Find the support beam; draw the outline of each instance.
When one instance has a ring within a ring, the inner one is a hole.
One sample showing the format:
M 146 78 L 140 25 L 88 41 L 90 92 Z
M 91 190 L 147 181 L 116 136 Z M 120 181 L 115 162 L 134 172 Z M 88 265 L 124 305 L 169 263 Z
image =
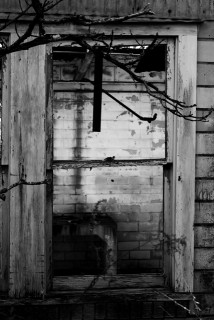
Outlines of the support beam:
M 95 66 L 94 85 L 94 99 L 93 118 L 93 131 L 96 132 L 100 132 L 101 130 L 101 121 L 102 101 L 102 83 L 103 63 L 103 58 L 102 51 L 98 49 L 95 55 Z
M 45 46 L 38 46 L 27 51 L 14 53 L 11 56 L 11 92 L 10 139 L 9 162 L 9 186 L 24 177 L 27 181 L 41 181 L 45 179 L 46 175 L 46 149 L 45 116 L 46 94 L 45 65 Z M 9 293 L 11 297 L 22 297 L 27 296 L 40 297 L 45 294 L 46 286 L 45 240 L 46 186 L 42 185 L 28 186 L 20 185 L 10 191 L 10 256 Z

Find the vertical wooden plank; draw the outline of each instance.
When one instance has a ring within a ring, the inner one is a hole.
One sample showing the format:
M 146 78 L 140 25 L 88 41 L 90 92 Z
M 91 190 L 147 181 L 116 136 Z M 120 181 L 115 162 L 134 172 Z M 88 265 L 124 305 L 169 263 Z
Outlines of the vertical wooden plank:
M 53 201 L 52 172 L 53 150 L 53 112 L 52 108 L 53 98 L 53 91 L 52 84 L 53 78 L 52 61 L 53 63 L 52 56 L 52 45 L 46 47 L 46 166 L 47 172 L 46 172 L 49 183 L 47 186 L 46 195 L 46 208 L 45 231 L 46 238 L 45 243 L 45 251 L 46 269 L 46 273 L 47 289 L 50 289 L 52 284 L 52 221 Z
M 53 113 L 52 109 L 53 97 L 53 92 L 52 81 L 53 77 L 52 60 L 52 47 L 50 44 L 47 48 L 46 59 L 46 109 L 46 167 L 47 171 L 52 169 L 53 151 Z
M 10 140 L 11 138 L 9 161 L 10 169 L 9 184 L 16 182 L 21 178 L 25 178 L 28 181 L 39 181 L 44 180 L 46 175 L 45 164 L 46 157 L 45 142 L 46 137 L 45 132 L 45 103 L 46 99 L 45 94 L 46 89 L 45 80 L 45 46 L 38 46 L 27 51 L 14 53 L 11 56 L 11 115 L 10 119 L 11 133 Z M 36 296 L 40 296 L 44 295 L 46 287 L 45 267 L 45 261 L 44 257 L 45 251 L 45 204 L 46 194 L 44 185 L 28 186 L 22 185 L 11 190 L 10 195 L 10 275 L 9 292 L 10 296 L 20 297 L 25 295 Z
M 2 136 L 2 147 L 1 164 L 4 165 L 8 165 L 9 149 L 9 119 L 10 105 L 9 101 L 10 97 L 10 84 L 9 86 L 10 80 L 10 57 L 9 55 L 3 59 L 2 64 L 3 69 L 2 72 L 2 120 L 1 122 L 2 128 L 1 132 Z
M 194 250 L 194 232 L 193 228 L 194 220 L 195 174 L 195 123 L 176 117 L 175 133 L 176 145 L 174 159 L 175 170 L 174 173 L 174 195 L 175 199 L 174 206 L 175 213 L 174 228 L 175 239 L 178 245 L 174 258 L 174 289 L 177 291 L 193 291 L 193 272 Z M 197 52 L 197 36 L 191 36 L 186 35 L 179 36 L 177 46 L 177 99 L 184 102 L 188 105 L 196 103 L 196 74 Z M 192 110 L 193 114 L 196 111 Z
M 7 194 L 5 201 L 0 200 L 0 292 L 6 292 L 8 289 L 8 282 L 9 260 L 9 198 Z M 8 173 L 7 166 L 3 167 L 1 165 L 0 176 L 1 174 L 0 184 L 0 188 L 2 188 L 7 187 L 8 181 L 7 182 Z
M 10 102 L 10 56 L 6 56 L 6 57 L 2 59 L 2 99 L 1 130 L 1 139 L 2 143 L 1 156 L 0 184 L 0 189 L 8 186 L 8 169 L 9 147 L 9 124 Z M 0 291 L 8 291 L 8 282 L 9 260 L 9 197 L 7 194 L 6 201 L 0 200 Z
M 194 1 L 194 5 L 192 0 L 177 0 L 176 3 L 176 17 L 183 18 L 196 18 L 198 14 L 198 2 L 200 1 Z

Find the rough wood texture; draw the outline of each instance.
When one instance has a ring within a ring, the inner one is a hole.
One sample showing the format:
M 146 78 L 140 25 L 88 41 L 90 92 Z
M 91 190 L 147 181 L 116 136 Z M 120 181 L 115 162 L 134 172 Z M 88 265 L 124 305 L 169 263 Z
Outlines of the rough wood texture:
M 9 263 L 9 197 L 7 197 L 5 202 L 4 203 L 1 199 L 0 204 L 0 292 L 4 292 L 8 290 L 8 283 L 9 277 L 8 279 Z M 0 182 L 0 188 L 3 188 L 7 186 L 8 171 L 7 167 L 1 167 L 0 173 L 1 177 Z
M 214 50 L 214 41 L 212 40 L 200 40 L 199 42 L 198 40 L 197 57 L 198 62 L 214 62 L 214 58 L 212 53 Z
M 10 132 L 9 126 L 10 100 L 10 57 L 8 56 L 3 59 L 2 64 L 3 69 L 2 72 L 2 118 L 1 122 L 2 126 L 1 131 L 2 137 L 1 135 L 2 143 L 1 166 L 2 165 L 8 165 L 9 151 L 9 130 Z
M 109 276 L 105 275 L 105 276 L 101 275 L 96 278 L 96 276 L 84 276 L 62 277 L 55 277 L 53 284 L 53 291 L 64 291 L 68 290 L 81 291 L 87 290 L 95 278 L 97 280 L 94 285 L 91 289 L 103 289 L 101 290 L 108 289 L 125 289 L 154 288 L 164 288 L 164 279 L 162 275 L 155 274 L 149 275 L 150 274 L 140 275 L 134 275 L 127 274 L 123 275 Z
M 188 291 L 193 289 L 193 261 L 194 251 L 193 247 L 194 237 L 193 225 L 194 221 L 194 199 L 195 177 L 195 124 L 181 119 L 177 119 L 176 137 L 177 141 L 177 148 L 175 151 L 175 163 L 176 169 L 174 177 L 174 182 L 176 190 L 174 207 L 175 205 L 174 233 L 177 239 L 185 238 L 186 244 L 183 248 L 182 252 L 175 252 L 175 289 L 178 291 Z M 178 43 L 178 79 L 177 87 L 179 100 L 186 101 L 186 103 L 191 104 L 196 102 L 196 60 L 197 38 L 193 36 L 180 36 Z M 186 72 L 187 68 L 190 72 Z
M 197 156 L 196 159 L 196 177 L 199 178 L 214 178 L 214 157 L 206 156 Z
M 40 46 L 29 50 L 29 51 L 14 53 L 11 58 L 12 62 L 11 89 L 11 115 L 10 119 L 11 131 L 10 160 L 10 171 L 9 184 L 16 182 L 22 177 L 29 181 L 43 181 L 46 175 L 45 168 L 46 151 L 45 148 L 45 128 L 44 124 L 45 118 L 45 50 L 44 46 Z M 33 186 L 25 186 L 21 185 L 10 192 L 10 296 L 20 297 L 25 295 L 40 296 L 44 294 L 46 282 L 45 277 L 45 263 L 44 259 L 45 249 L 45 235 L 44 231 L 45 215 L 45 185 Z
M 209 292 L 213 292 L 214 288 L 214 274 L 213 270 L 196 270 L 194 273 L 194 292 L 202 292 L 206 293 Z M 204 312 L 206 311 L 202 309 Z
M 214 71 L 214 64 L 212 63 L 199 63 L 198 66 L 198 70 L 197 85 L 200 86 L 214 86 L 214 79 L 213 75 Z
M 197 88 L 197 107 L 200 108 L 210 108 L 214 106 L 213 95 L 214 97 L 214 87 L 203 87 L 203 84 L 202 86 Z
M 214 133 L 210 132 L 208 133 L 197 133 L 196 153 L 198 155 L 213 155 L 214 153 L 214 147 L 213 149 L 214 143 Z
M 205 202 L 196 202 L 195 207 L 195 223 L 200 224 L 214 224 L 214 202 L 209 202 L 211 203 Z
M 204 270 L 210 270 L 214 269 L 213 251 L 213 248 L 196 248 L 195 251 L 195 269 Z
M 78 1 L 74 0 L 70 1 L 66 0 L 50 11 L 53 13 L 57 13 L 64 14 L 72 13 L 90 15 L 96 16 L 97 15 L 107 16 L 111 15 L 116 16 L 120 15 L 124 15 L 135 12 L 141 10 L 148 4 L 148 0 L 140 0 L 136 1 L 132 0 L 119 0 L 115 1 L 103 0 L 86 0 Z M 165 0 L 159 1 L 155 0 L 151 0 L 150 3 L 152 9 L 156 14 L 157 18 L 180 19 L 194 19 L 205 18 L 212 19 L 214 11 L 213 2 L 208 0 L 201 1 L 189 0 Z M 16 0 L 9 0 L 11 1 L 2 0 L 0 8 L 1 12 L 8 11 L 8 7 L 11 12 L 17 12 L 19 6 Z M 25 4 L 24 0 L 21 1 L 24 8 Z

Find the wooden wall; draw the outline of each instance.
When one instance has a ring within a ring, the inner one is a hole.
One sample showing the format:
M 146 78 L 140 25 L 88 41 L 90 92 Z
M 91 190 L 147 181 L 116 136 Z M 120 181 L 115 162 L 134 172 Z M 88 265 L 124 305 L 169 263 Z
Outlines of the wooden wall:
M 152 1 L 144 0 L 96 0 L 65 0 L 50 11 L 54 14 L 58 13 L 63 14 L 73 13 L 87 15 L 93 15 L 95 16 L 99 15 L 104 16 L 114 15 L 112 16 L 124 15 L 141 10 L 150 2 L 151 9 L 155 12 L 157 18 L 182 19 L 198 19 L 200 18 L 213 19 L 214 9 L 214 5 L 213 1 L 207 0 L 159 0 L 150 0 Z M 17 12 L 19 9 L 19 5 L 17 0 L 1 0 L 0 7 L 0 12 Z M 25 6 L 25 1 L 21 0 L 23 9 Z
M 214 243 L 214 115 L 210 115 L 209 122 L 197 122 L 197 138 L 196 161 L 196 183 L 195 226 L 195 278 L 194 287 L 196 292 L 213 292 L 214 286 L 214 265 L 213 261 Z M 214 42 L 214 22 L 206 22 L 200 26 L 198 36 L 198 68 L 197 93 L 198 115 L 202 115 L 206 113 L 209 107 L 214 106 L 214 58 L 213 54 Z

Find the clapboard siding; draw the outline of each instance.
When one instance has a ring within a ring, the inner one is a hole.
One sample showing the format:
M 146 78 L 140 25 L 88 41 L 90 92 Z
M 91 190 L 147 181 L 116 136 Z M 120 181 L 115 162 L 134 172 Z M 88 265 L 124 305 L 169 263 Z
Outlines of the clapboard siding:
M 214 271 L 210 270 L 196 270 L 194 273 L 194 292 L 213 292 L 214 288 Z M 206 312 L 206 309 L 202 309 L 202 312 Z M 212 310 L 208 311 L 211 312 L 211 311 Z M 202 305 L 201 306 L 202 308 Z
M 196 226 L 195 229 L 195 247 L 204 248 L 210 248 L 214 247 L 214 226 L 212 225 L 208 225 L 210 226 Z
M 197 85 L 199 86 L 203 85 L 204 86 L 214 86 L 214 76 L 213 78 L 214 70 L 214 63 L 198 63 L 198 70 Z
M 195 269 L 204 270 L 202 269 L 209 270 L 214 269 L 214 261 L 213 256 L 214 258 L 213 248 L 195 248 Z
M 214 178 L 214 157 L 206 156 L 197 156 L 196 159 L 196 177 L 199 178 Z
M 214 41 L 212 40 L 201 40 L 199 41 L 198 42 L 198 47 L 197 58 L 198 62 L 214 62 L 214 54 L 213 56 L 214 48 Z
M 196 182 L 196 200 L 199 201 L 213 201 L 214 199 L 214 180 L 201 179 L 197 179 Z
M 194 284 L 194 292 L 213 292 L 214 284 L 214 266 L 213 262 L 214 238 L 214 195 L 214 150 L 214 117 L 212 113 L 207 122 L 198 122 L 196 126 L 197 133 L 196 166 L 196 192 L 195 215 L 195 225 L 194 229 L 195 237 L 195 261 Z M 213 35 L 214 27 L 214 23 L 206 22 L 199 25 L 198 42 L 198 58 L 197 104 L 198 108 L 197 113 L 200 116 L 204 116 L 208 111 L 208 108 L 213 107 L 214 103 L 214 90 L 213 86 L 214 82 L 214 64 L 213 66 L 214 58 L 213 54 L 214 44 Z M 202 110 L 206 108 L 207 110 Z
M 214 113 L 213 113 L 208 117 L 207 121 L 198 121 L 196 124 L 196 128 L 197 132 L 210 132 L 214 133 Z M 202 117 L 206 116 L 209 112 L 208 110 L 197 110 L 197 116 Z
M 195 207 L 195 223 L 198 224 L 214 224 L 214 202 L 203 202 L 199 201 L 201 202 L 196 202 Z
M 141 10 L 148 4 L 148 0 L 116 0 L 118 1 L 110 0 L 71 0 L 65 0 L 56 7 L 51 10 L 52 13 L 68 14 L 71 13 L 93 15 L 99 15 L 106 16 L 111 15 L 115 16 L 120 15 L 124 15 L 135 12 Z M 208 0 L 199 1 L 191 0 L 165 0 L 159 1 L 155 0 L 151 0 L 150 3 L 152 9 L 156 14 L 157 17 L 164 18 L 192 19 L 205 18 L 212 19 L 214 11 L 213 2 Z M 4 0 L 1 3 L 0 8 L 1 12 L 17 12 L 19 7 L 19 6 L 16 0 L 12 0 L 8 1 Z M 26 6 L 25 1 L 21 0 L 23 8 Z
M 198 108 L 210 108 L 214 106 L 214 87 L 203 87 L 203 84 L 200 88 L 198 85 L 197 90 L 197 104 Z
M 199 154 L 208 155 L 214 154 L 214 134 L 210 133 L 197 133 L 196 150 L 196 154 L 201 155 Z

